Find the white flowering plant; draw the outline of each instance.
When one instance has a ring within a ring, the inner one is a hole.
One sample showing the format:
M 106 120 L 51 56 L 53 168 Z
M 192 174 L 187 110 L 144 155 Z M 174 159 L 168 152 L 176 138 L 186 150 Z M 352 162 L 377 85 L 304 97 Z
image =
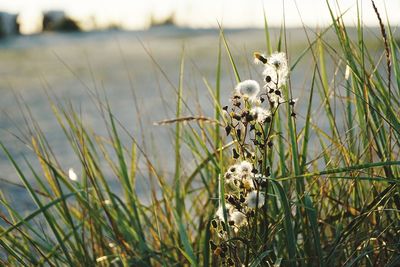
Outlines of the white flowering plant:
M 268 230 L 268 217 L 267 213 L 268 189 L 270 170 L 268 159 L 269 151 L 273 149 L 274 121 L 279 108 L 284 102 L 289 104 L 291 116 L 295 116 L 293 109 L 296 100 L 288 100 L 284 98 L 289 73 L 286 53 L 276 52 L 267 57 L 259 53 L 254 53 L 255 63 L 262 63 L 264 69 L 262 73 L 264 84 L 261 90 L 259 83 L 254 80 L 246 80 L 237 84 L 230 101 L 230 105 L 223 106 L 226 135 L 231 137 L 234 142 L 234 147 L 232 151 L 233 164 L 230 165 L 220 179 L 219 202 L 215 217 L 211 222 L 211 228 L 215 235 L 215 239 L 210 241 L 210 245 L 215 255 L 220 256 L 222 264 L 229 266 L 240 264 L 249 265 L 249 260 L 254 257 L 260 247 L 258 241 Z

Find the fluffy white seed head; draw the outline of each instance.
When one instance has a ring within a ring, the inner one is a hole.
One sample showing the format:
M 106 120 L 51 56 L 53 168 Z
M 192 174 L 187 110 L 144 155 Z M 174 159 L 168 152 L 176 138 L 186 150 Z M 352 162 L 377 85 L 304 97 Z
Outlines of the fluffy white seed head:
M 245 200 L 245 202 L 249 208 L 255 208 L 257 205 L 257 191 L 253 190 L 247 196 Z M 263 193 L 259 192 L 258 195 L 258 208 L 261 208 L 264 204 L 265 201 L 265 197 Z
M 264 123 L 267 118 L 271 116 L 271 112 L 268 110 L 261 107 L 255 107 L 250 110 L 250 114 L 255 117 L 256 121 L 260 123 Z
M 251 80 L 246 80 L 242 82 L 241 82 L 237 85 L 235 89 L 236 93 L 240 95 L 251 99 L 256 97 L 260 90 L 260 87 L 257 81 Z
M 233 221 L 235 226 L 238 227 L 239 227 L 245 224 L 246 222 L 246 217 L 243 213 L 236 210 L 232 212 L 230 216 L 230 221 Z
M 274 66 L 277 70 L 280 70 L 287 69 L 287 65 L 286 54 L 282 52 L 276 52 L 272 54 L 271 54 L 269 58 L 267 60 L 267 64 Z
M 267 60 L 267 64 L 265 64 L 265 67 L 263 73 L 266 84 L 269 88 L 280 88 L 284 85 L 286 84 L 288 73 L 289 71 L 285 53 L 282 52 L 278 53 L 276 52 L 271 55 Z
M 79 178 L 78 177 L 73 168 L 69 168 L 68 173 L 69 179 L 73 181 L 75 181 Z
M 239 166 L 238 168 L 238 172 L 241 174 L 250 174 L 253 168 L 252 164 L 250 162 L 246 161 L 242 161 Z

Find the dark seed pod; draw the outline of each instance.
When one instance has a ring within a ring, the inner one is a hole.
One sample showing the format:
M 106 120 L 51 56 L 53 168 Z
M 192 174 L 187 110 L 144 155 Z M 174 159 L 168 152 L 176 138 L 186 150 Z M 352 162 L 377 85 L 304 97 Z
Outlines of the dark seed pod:
M 222 109 L 226 111 L 228 110 L 228 106 L 224 106 Z
M 247 114 L 246 117 L 246 121 L 249 122 L 250 122 L 254 120 L 254 116 L 250 114 Z
M 236 131 L 238 139 L 239 141 L 241 138 L 241 131 L 242 130 L 238 129 Z
M 289 105 L 294 106 L 295 105 L 295 101 L 293 100 L 292 99 L 289 103 Z
M 267 83 L 271 82 L 272 79 L 271 76 L 267 75 L 265 78 L 265 80 Z
M 231 226 L 234 226 L 234 221 L 230 220 L 232 221 L 230 221 L 227 223 Z
M 270 123 L 272 119 L 271 118 L 269 115 L 268 117 L 266 117 L 265 121 L 266 123 Z
M 268 184 L 267 181 L 265 181 L 265 180 L 261 182 L 260 185 L 265 188 Z
M 249 131 L 251 131 L 255 130 L 255 125 L 251 124 L 250 125 Z
M 259 143 L 259 141 L 255 139 L 254 138 L 253 143 L 254 145 L 258 145 Z
M 252 156 L 252 154 L 250 152 L 246 151 L 245 150 L 246 154 L 246 158 L 251 158 Z
M 240 121 L 241 120 L 241 116 L 237 114 L 234 114 L 233 117 L 235 120 Z
M 217 248 L 217 245 L 211 240 L 209 241 L 210 247 L 213 251 Z
M 217 228 L 218 224 L 216 220 L 212 220 L 211 223 L 211 224 L 213 228 Z
M 235 159 L 239 158 L 240 155 L 238 154 L 235 148 L 232 150 L 233 154 L 233 158 Z
M 259 137 L 263 135 L 262 134 L 260 131 L 258 131 L 255 133 L 257 137 L 258 135 Z
M 228 179 L 232 178 L 232 173 L 228 172 L 224 174 L 224 178 L 227 180 L 230 180 Z
M 291 114 L 292 117 L 296 118 L 296 114 L 297 113 L 293 112 Z
M 262 104 L 265 100 L 263 97 L 260 97 L 260 101 Z
M 240 198 L 240 202 L 243 203 L 245 202 L 245 199 L 243 195 L 241 195 Z
M 221 221 L 221 226 L 223 231 L 226 232 L 226 225 L 224 221 Z
M 235 265 L 234 261 L 230 258 L 228 258 L 226 263 L 227 263 L 228 266 L 234 266 Z
M 253 168 L 251 172 L 254 174 L 257 174 L 258 172 L 259 171 L 255 168 Z
M 268 166 L 266 169 L 266 175 L 268 178 L 271 174 L 270 171 L 270 167 Z
M 227 199 L 228 202 L 233 205 L 236 203 L 235 198 L 233 196 L 229 195 Z
M 275 93 L 276 95 L 281 96 L 281 92 L 278 90 L 276 90 Z
M 230 134 L 232 127 L 231 129 L 231 125 L 230 127 L 229 125 L 225 127 L 226 135 L 228 136 Z
M 255 213 L 255 211 L 254 210 L 250 210 L 248 213 L 248 214 L 250 217 L 254 217 Z
M 270 93 L 270 94 L 274 92 L 275 90 L 274 89 L 270 89 L 268 93 Z
M 221 243 L 223 244 L 220 244 L 220 246 L 222 250 L 222 251 L 227 252 L 228 248 L 226 244 L 225 243 Z
M 271 147 L 273 146 L 273 142 L 272 141 L 268 141 L 268 146 Z
M 236 99 L 240 99 L 242 97 L 239 95 L 234 95 L 233 98 Z

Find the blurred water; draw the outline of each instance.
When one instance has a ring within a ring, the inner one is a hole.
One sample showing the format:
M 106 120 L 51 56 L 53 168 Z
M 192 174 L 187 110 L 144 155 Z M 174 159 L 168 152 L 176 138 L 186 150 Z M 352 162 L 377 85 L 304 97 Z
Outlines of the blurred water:
M 72 166 L 79 172 L 78 162 L 50 109 L 44 88 L 58 97 L 65 103 L 70 102 L 76 109 L 80 110 L 86 125 L 93 128 L 100 135 L 107 135 L 104 125 L 90 93 L 96 90 L 105 91 L 115 115 L 132 135 L 142 142 L 138 120 L 134 105 L 133 88 L 145 131 L 147 144 L 151 158 L 162 168 L 168 171 L 174 165 L 171 161 L 172 147 L 170 130 L 172 126 L 154 126 L 152 122 L 174 117 L 176 93 L 167 80 L 163 77 L 144 50 L 142 44 L 147 48 L 174 85 L 178 85 L 180 60 L 184 46 L 185 63 L 184 97 L 190 109 L 184 108 L 183 114 L 188 115 L 192 113 L 212 116 L 212 102 L 202 79 L 206 78 L 211 85 L 215 85 L 215 76 L 218 48 L 218 30 L 188 30 L 171 27 L 163 27 L 141 32 L 128 32 L 120 31 L 62 34 L 55 33 L 32 36 L 25 36 L 4 40 L 0 45 L 0 140 L 5 144 L 19 164 L 23 164 L 25 158 L 38 166 L 32 152 L 13 135 L 21 136 L 18 129 L 26 132 L 24 119 L 16 100 L 16 96 L 22 96 L 23 103 L 27 105 L 46 136 L 55 153 L 65 170 Z M 233 53 L 238 64 L 242 79 L 254 78 L 262 82 L 259 68 L 252 63 L 252 52 L 265 50 L 265 36 L 263 30 L 231 30 L 226 32 Z M 291 77 L 295 96 L 300 98 L 298 111 L 300 124 L 304 115 L 312 70 L 311 58 L 307 56 L 301 61 L 302 67 L 296 68 Z M 226 105 L 235 83 L 228 58 L 224 52 L 223 57 L 222 86 L 221 99 Z M 1 190 L 10 198 L 18 199 L 17 203 L 22 210 L 32 205 L 24 189 L 0 181 Z M 288 34 L 290 57 L 295 59 L 307 45 L 302 30 L 290 30 Z M 0 152 L 0 178 L 20 183 L 15 171 L 4 154 Z M 186 157 L 185 167 L 189 169 L 193 161 L 190 157 Z M 118 187 L 114 176 L 109 172 L 109 179 Z M 279 31 L 272 31 L 273 42 L 278 35 Z M 122 139 L 128 144 L 129 138 L 123 134 Z

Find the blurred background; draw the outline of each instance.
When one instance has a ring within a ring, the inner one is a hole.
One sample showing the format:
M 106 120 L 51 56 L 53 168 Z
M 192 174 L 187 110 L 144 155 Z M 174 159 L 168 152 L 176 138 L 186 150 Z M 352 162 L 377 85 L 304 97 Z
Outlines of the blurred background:
M 79 175 L 80 167 L 51 111 L 47 94 L 58 98 L 63 103 L 71 104 L 81 115 L 87 125 L 100 135 L 107 135 L 106 129 L 93 99 L 93 92 L 100 91 L 106 95 L 115 114 L 130 133 L 145 147 L 155 164 L 167 172 L 173 165 L 169 156 L 172 152 L 170 130 L 172 126 L 154 126 L 153 122 L 174 117 L 176 96 L 174 86 L 178 85 L 180 60 L 184 49 L 185 63 L 184 98 L 190 108 L 184 109 L 183 115 L 199 114 L 212 117 L 212 101 L 207 91 L 203 78 L 214 87 L 219 41 L 218 22 L 222 25 L 242 77 L 251 78 L 261 81 L 261 70 L 251 63 L 253 51 L 266 51 L 263 9 L 271 29 L 272 43 L 275 44 L 285 20 L 289 59 L 295 59 L 308 46 L 305 31 L 314 40 L 317 32 L 330 24 L 331 18 L 325 1 L 307 0 L 296 1 L 260 0 L 155 0 L 141 1 L 115 0 L 111 1 L 99 0 L 0 0 L 0 140 L 11 150 L 13 157 L 23 164 L 25 158 L 34 163 L 36 159 L 28 147 L 18 139 L 27 131 L 23 105 L 27 107 L 42 129 L 65 171 L 72 166 Z M 0 188 L 11 198 L 17 199 L 21 209 L 29 209 L 32 205 L 24 189 L 10 183 L 20 183 L 17 174 L 4 154 L 0 152 Z M 381 56 L 382 48 L 377 19 L 370 2 L 365 0 L 359 2 L 364 24 L 369 27 L 365 33 L 368 46 L 376 50 L 376 57 Z M 309 55 L 299 62 L 303 65 L 292 72 L 292 85 L 295 97 L 299 97 L 298 112 L 298 122 L 302 123 L 301 101 L 308 101 L 303 97 L 307 92 L 312 69 L 307 67 L 312 59 Z M 400 22 L 400 0 L 375 0 L 385 23 L 388 19 L 395 30 Z M 350 27 L 356 25 L 357 2 L 348 0 L 330 1 L 337 15 L 345 12 L 344 19 Z M 228 57 L 223 53 L 223 66 L 221 99 L 226 104 L 235 84 Z M 340 62 L 330 62 L 333 76 L 334 69 Z M 121 138 L 129 142 L 130 138 L 127 134 Z M 146 187 L 146 178 L 138 183 Z M 186 167 L 194 164 L 189 158 Z M 110 171 L 110 181 L 116 181 Z M 327 32 L 327 41 L 331 35 Z

